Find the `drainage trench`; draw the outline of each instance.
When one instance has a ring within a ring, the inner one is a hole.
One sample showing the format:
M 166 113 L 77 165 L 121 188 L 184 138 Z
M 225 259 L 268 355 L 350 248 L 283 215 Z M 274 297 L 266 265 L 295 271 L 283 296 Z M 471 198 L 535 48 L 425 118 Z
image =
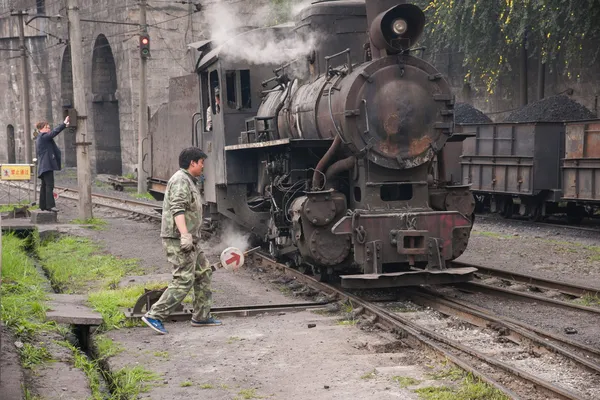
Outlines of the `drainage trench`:
M 90 326 L 78 325 L 70 325 L 70 334 L 63 338 L 76 349 L 82 352 L 94 366 L 99 380 L 99 386 L 100 394 L 105 398 L 109 398 L 112 393 L 112 388 L 114 383 L 111 372 L 106 361 L 99 359 L 98 354 L 91 340 L 92 329 Z M 62 289 L 53 283 L 49 272 L 44 266 L 37 253 L 37 244 L 30 235 L 26 241 L 26 245 L 25 249 L 28 256 L 35 266 L 40 276 L 44 278 L 43 288 L 49 293 L 62 294 Z M 55 240 L 59 236 L 54 233 L 49 233 L 49 238 L 44 240 Z M 82 370 L 90 381 L 91 377 L 87 375 L 86 371 Z

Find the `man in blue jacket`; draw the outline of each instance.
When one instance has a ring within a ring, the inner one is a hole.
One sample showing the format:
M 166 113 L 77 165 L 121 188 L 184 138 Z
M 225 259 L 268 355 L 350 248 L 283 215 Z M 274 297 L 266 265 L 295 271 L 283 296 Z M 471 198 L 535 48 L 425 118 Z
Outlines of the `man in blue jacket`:
M 55 206 L 55 202 L 53 194 L 54 186 L 54 171 L 61 170 L 61 152 L 53 139 L 70 124 L 68 115 L 63 123 L 52 130 L 47 122 L 39 122 L 36 124 L 39 134 L 36 139 L 37 165 L 37 172 L 41 182 L 39 206 L 42 211 L 49 211 L 58 212 Z

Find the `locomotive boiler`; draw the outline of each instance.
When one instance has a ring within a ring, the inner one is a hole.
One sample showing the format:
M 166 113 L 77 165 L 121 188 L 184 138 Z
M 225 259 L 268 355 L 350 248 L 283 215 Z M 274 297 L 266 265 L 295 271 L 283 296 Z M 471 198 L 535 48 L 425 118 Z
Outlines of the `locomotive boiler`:
M 425 19 L 420 7 L 395 0 L 339 1 L 315 2 L 301 12 L 293 23 L 270 28 L 270 34 L 301 39 L 317 34 L 318 42 L 307 54 L 284 65 L 273 66 L 267 59 L 263 65 L 250 65 L 207 42 L 197 44 L 200 110 L 215 109 L 215 87 L 219 87 L 221 112 L 212 114 L 213 130 L 207 130 L 202 111 L 195 115 L 193 141 L 208 153 L 203 191 L 212 224 L 227 218 L 249 229 L 264 242 L 272 256 L 326 279 L 339 274 L 343 286 L 351 288 L 401 286 L 425 283 L 445 283 L 470 279 L 474 269 L 453 268 L 447 263 L 464 253 L 469 239 L 475 202 L 468 186 L 455 186 L 433 179 L 433 168 L 444 164 L 434 162 L 447 141 L 454 140 L 453 95 L 447 82 L 439 71 L 416 55 L 415 43 L 423 30 Z M 250 41 L 264 33 L 264 28 L 247 30 L 236 36 L 238 40 Z M 154 176 L 151 183 L 155 192 L 160 191 L 161 180 Z M 263 89 L 257 97 L 252 89 L 258 85 Z

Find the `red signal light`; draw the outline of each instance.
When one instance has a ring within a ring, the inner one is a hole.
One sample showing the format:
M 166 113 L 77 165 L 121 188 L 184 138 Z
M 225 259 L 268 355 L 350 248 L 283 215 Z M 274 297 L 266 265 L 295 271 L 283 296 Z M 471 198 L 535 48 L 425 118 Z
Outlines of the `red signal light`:
M 147 45 L 149 42 L 148 38 L 143 38 L 142 40 L 142 44 Z

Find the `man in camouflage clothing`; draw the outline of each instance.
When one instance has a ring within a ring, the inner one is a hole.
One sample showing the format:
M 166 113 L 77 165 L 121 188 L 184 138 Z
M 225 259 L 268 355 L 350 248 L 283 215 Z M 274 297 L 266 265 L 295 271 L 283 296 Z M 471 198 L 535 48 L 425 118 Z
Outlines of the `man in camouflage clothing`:
M 210 289 L 212 270 L 203 252 L 199 249 L 200 229 L 202 221 L 202 204 L 200 192 L 197 183 L 197 178 L 202 175 L 204 160 L 208 157 L 198 147 L 190 147 L 182 151 L 179 156 L 179 169 L 170 179 L 164 196 L 162 217 L 161 236 L 167 255 L 168 262 L 173 265 L 173 277 L 168 287 L 161 297 L 142 318 L 146 324 L 160 334 L 168 334 L 162 323 L 184 299 L 193 287 L 193 303 L 194 311 L 191 322 L 192 326 L 211 326 L 222 324 L 209 315 L 212 301 L 212 294 Z

